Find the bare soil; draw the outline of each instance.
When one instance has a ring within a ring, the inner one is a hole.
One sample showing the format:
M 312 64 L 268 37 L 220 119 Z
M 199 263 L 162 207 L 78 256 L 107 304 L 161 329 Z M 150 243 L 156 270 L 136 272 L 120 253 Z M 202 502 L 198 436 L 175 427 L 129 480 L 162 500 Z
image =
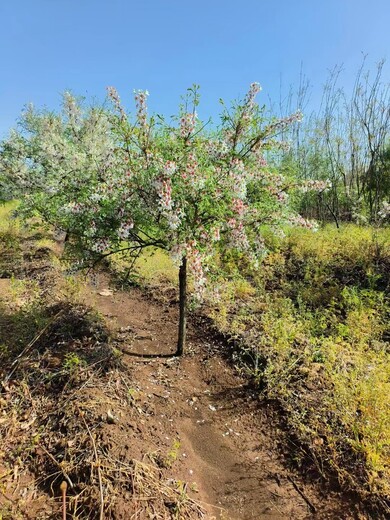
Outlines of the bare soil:
M 52 305 L 47 308 L 49 324 L 42 334 L 35 337 L 30 348 L 18 351 L 23 353 L 16 366 L 6 360 L 1 367 L 0 424 L 0 518 L 5 520 L 32 519 L 60 519 L 63 511 L 60 487 L 62 480 L 68 481 L 66 519 L 144 519 L 307 520 L 348 520 L 369 518 L 354 499 L 325 485 L 311 468 L 299 471 L 292 466 L 282 419 L 272 403 L 267 402 L 231 362 L 229 347 L 199 322 L 189 322 L 187 350 L 182 358 L 175 358 L 178 311 L 175 297 L 157 300 L 139 289 L 117 290 L 104 272 L 97 275 L 96 283 L 85 286 L 82 305 L 55 302 L 55 274 L 48 265 L 48 255 L 40 254 L 38 261 L 32 253 L 29 266 L 23 265 L 23 277 L 34 277 Z M 0 341 L 14 338 L 18 320 L 37 320 L 36 314 L 18 314 L 17 310 L 0 307 Z M 6 299 L 11 287 L 9 280 L 0 280 L 0 296 Z
M 99 310 L 106 319 L 113 336 L 114 346 L 123 352 L 123 362 L 130 369 L 141 407 L 146 411 L 142 421 L 142 429 L 153 433 L 153 439 L 157 449 L 166 450 L 177 440 L 179 445 L 173 466 L 176 477 L 190 484 L 190 488 L 197 491 L 195 496 L 206 509 L 208 518 L 222 518 L 231 520 L 334 519 L 362 518 L 353 500 L 328 488 L 318 480 L 309 482 L 292 470 L 285 458 L 281 455 L 280 440 L 283 436 L 273 405 L 261 399 L 255 389 L 237 371 L 229 360 L 227 345 L 216 340 L 209 332 L 198 325 L 189 324 L 187 352 L 182 359 L 157 357 L 173 354 L 176 348 L 177 306 L 173 300 L 164 305 L 138 290 L 124 291 L 110 289 L 107 276 L 100 274 L 97 283 L 86 296 L 86 303 Z M 138 355 L 158 356 L 150 359 Z M 106 296 L 108 288 L 112 295 Z

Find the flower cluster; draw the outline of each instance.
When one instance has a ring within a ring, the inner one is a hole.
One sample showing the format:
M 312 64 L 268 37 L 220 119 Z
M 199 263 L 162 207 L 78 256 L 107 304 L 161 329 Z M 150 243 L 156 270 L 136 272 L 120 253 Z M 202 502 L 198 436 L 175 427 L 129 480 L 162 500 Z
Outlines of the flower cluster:
M 155 185 L 159 199 L 159 205 L 163 211 L 168 211 L 172 210 L 173 206 L 172 193 L 172 184 L 170 178 L 159 177 L 157 180 Z
M 195 153 L 191 152 L 188 155 L 185 169 L 182 174 L 182 178 L 190 185 L 194 187 L 198 185 L 199 188 L 199 183 L 200 179 L 198 175 L 199 172 L 198 167 L 198 161 L 196 157 Z
M 192 113 L 188 113 L 181 116 L 180 121 L 180 133 L 182 137 L 186 138 L 192 134 L 195 128 L 196 122 L 197 114 L 195 111 Z
M 89 229 L 86 230 L 86 236 L 92 237 L 92 238 L 96 237 L 97 233 L 97 227 L 95 221 L 93 220 L 90 224 Z
M 63 212 L 66 214 L 71 214 L 76 215 L 81 213 L 84 209 L 84 205 L 80 203 L 76 202 L 71 202 L 69 203 L 63 207 Z
M 263 172 L 263 180 L 264 186 L 268 191 L 279 203 L 283 204 L 287 203 L 288 199 L 288 194 L 285 190 L 288 188 L 285 177 L 282 175 L 268 171 Z
M 184 244 L 175 244 L 170 248 L 169 253 L 171 259 L 175 266 L 178 267 L 181 265 L 182 260 L 186 253 L 186 245 Z
M 313 231 L 317 231 L 318 230 L 318 226 L 317 222 L 305 219 L 300 215 L 291 215 L 288 219 L 289 223 L 293 225 L 299 226 Z
M 268 164 L 266 159 L 265 158 L 261 149 L 256 149 L 253 154 L 256 161 L 257 167 L 261 169 L 266 168 Z
M 181 223 L 184 214 L 183 210 L 175 208 L 174 210 L 166 215 L 169 228 L 174 231 L 178 229 Z
M 75 99 L 69 92 L 64 92 L 64 106 L 65 112 L 70 122 L 74 127 L 78 127 L 80 123 L 81 119 L 81 112 L 80 108 Z
M 229 150 L 229 146 L 227 144 L 224 140 L 220 140 L 208 139 L 205 144 L 205 149 L 208 155 L 212 160 L 216 160 L 224 158 L 228 154 Z
M 303 117 L 303 113 L 299 110 L 294 113 L 284 118 L 275 121 L 266 127 L 267 134 L 270 135 L 274 134 L 286 129 L 294 123 L 302 121 Z
M 244 164 L 242 160 L 235 157 L 231 162 L 229 174 L 230 178 L 232 192 L 236 198 L 245 199 L 247 191 L 246 173 Z
M 109 97 L 112 101 L 113 102 L 116 109 L 121 116 L 122 120 L 126 119 L 126 115 L 121 103 L 119 95 L 115 87 L 111 86 L 107 87 L 107 92 Z
M 257 95 L 261 90 L 260 83 L 255 82 L 250 85 L 249 90 L 245 97 L 243 110 L 242 117 L 243 120 L 248 122 L 250 121 L 253 110 L 256 106 L 255 99 Z
M 242 199 L 238 198 L 234 198 L 232 201 L 232 206 L 233 212 L 235 212 L 239 217 L 243 217 L 244 214 L 247 207 L 244 203 Z
M 91 247 L 92 251 L 93 251 L 100 254 L 103 253 L 109 248 L 110 244 L 110 240 L 107 238 L 99 238 L 92 243 Z
M 288 193 L 282 190 L 280 191 L 275 191 L 273 194 L 276 198 L 279 203 L 283 204 L 287 204 L 289 197 Z
M 328 190 L 332 185 L 330 180 L 324 180 L 326 181 L 318 180 L 314 180 L 310 179 L 305 181 L 299 185 L 299 190 L 304 193 L 311 191 L 322 192 Z
M 176 171 L 177 167 L 175 162 L 173 161 L 167 160 L 169 161 L 166 161 L 163 167 L 164 171 L 164 174 L 169 177 L 171 177 Z
M 200 300 L 204 292 L 206 283 L 206 279 L 203 267 L 203 259 L 201 254 L 197 246 L 196 241 L 190 241 L 187 245 L 187 258 L 190 271 L 193 276 L 194 282 L 195 294 Z
M 118 237 L 122 240 L 128 239 L 131 229 L 135 228 L 134 227 L 134 223 L 132 220 L 128 220 L 125 222 L 121 223 L 121 224 L 118 230 Z
M 137 114 L 137 118 L 139 123 L 141 127 L 146 128 L 147 126 L 147 98 L 149 95 L 149 93 L 146 89 L 145 91 L 141 90 L 134 90 L 134 97 L 136 102 Z
M 230 238 L 230 242 L 231 246 L 239 250 L 243 251 L 247 251 L 250 249 L 250 245 L 245 229 L 244 225 L 242 221 L 235 221 L 235 219 L 230 219 L 227 226 L 231 227 Z
M 379 218 L 383 220 L 388 219 L 386 218 L 390 217 L 390 203 L 386 201 L 383 201 L 382 203 L 382 207 L 378 213 Z

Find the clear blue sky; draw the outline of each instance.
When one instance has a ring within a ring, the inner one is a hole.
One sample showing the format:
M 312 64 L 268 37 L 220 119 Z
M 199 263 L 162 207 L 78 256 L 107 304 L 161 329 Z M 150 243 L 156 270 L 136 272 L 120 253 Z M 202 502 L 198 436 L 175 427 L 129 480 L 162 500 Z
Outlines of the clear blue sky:
M 328 70 L 336 64 L 344 64 L 343 84 L 350 87 L 363 53 L 368 53 L 370 65 L 385 57 L 390 61 L 390 0 L 199 0 L 191 2 L 180 0 L 0 0 L 0 29 L 0 137 L 13 125 L 23 106 L 28 102 L 53 108 L 58 107 L 60 93 L 67 88 L 79 94 L 103 99 L 107 85 L 115 85 L 130 107 L 133 88 L 149 89 L 151 110 L 169 115 L 175 112 L 181 94 L 193 83 L 201 84 L 202 91 L 201 116 L 217 115 L 219 97 L 229 100 L 245 93 L 248 84 L 258 80 L 263 86 L 263 99 L 279 97 L 280 77 L 285 87 L 298 81 L 301 64 L 313 87 L 312 104 L 316 105 Z M 390 62 L 385 66 L 385 79 L 389 81 Z

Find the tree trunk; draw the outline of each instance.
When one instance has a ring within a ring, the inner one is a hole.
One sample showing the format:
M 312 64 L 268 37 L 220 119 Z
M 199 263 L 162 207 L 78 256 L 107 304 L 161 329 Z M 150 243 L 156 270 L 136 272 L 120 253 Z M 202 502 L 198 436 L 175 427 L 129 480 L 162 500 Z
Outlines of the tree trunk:
M 182 263 L 180 266 L 179 273 L 179 324 L 178 337 L 177 350 L 176 355 L 181 356 L 184 351 L 186 339 L 186 323 L 187 301 L 187 258 L 183 256 Z

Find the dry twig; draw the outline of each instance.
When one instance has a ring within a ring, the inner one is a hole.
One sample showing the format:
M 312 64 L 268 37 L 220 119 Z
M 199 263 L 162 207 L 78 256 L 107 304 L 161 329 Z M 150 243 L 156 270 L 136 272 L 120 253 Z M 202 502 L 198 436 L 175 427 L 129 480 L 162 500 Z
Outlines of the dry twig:
M 32 348 L 47 330 L 57 319 L 64 311 L 62 308 L 46 325 L 29 343 L 18 356 L 14 360 L 11 365 L 11 369 L 7 376 L 4 378 L 3 385 L 7 383 L 12 376 L 21 360 Z
M 60 488 L 62 495 L 62 504 L 63 520 L 66 520 L 66 495 L 67 485 L 66 481 L 62 481 L 60 487 Z
M 82 412 L 80 412 L 80 414 L 82 418 L 87 430 L 91 440 L 95 457 L 96 464 L 98 473 L 99 484 L 100 498 L 100 515 L 99 520 L 104 520 L 104 498 L 102 480 L 101 470 L 96 445 L 94 439 L 86 421 Z

